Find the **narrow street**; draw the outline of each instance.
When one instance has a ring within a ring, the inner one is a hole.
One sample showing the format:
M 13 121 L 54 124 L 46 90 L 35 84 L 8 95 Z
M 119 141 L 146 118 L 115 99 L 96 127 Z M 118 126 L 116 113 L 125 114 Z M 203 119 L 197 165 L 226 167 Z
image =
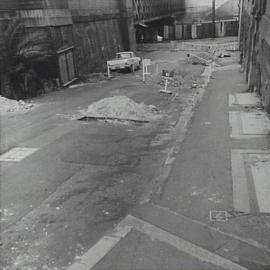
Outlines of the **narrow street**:
M 189 269 L 270 269 L 270 218 L 269 199 L 263 189 L 269 190 L 269 121 L 259 108 L 256 98 L 250 94 L 241 99 L 236 95 L 247 90 L 238 62 L 238 53 L 233 53 L 230 59 L 219 60 L 223 63 L 210 73 L 211 68 L 186 63 L 186 52 L 155 49 L 150 52 L 139 52 L 145 57 L 149 57 L 159 64 L 159 69 L 175 69 L 183 75 L 184 87 L 171 87 L 172 95 L 158 93 L 161 87 L 154 73 L 143 84 L 141 71 L 117 75 L 112 79 L 72 87 L 32 100 L 36 107 L 25 113 L 10 113 L 1 118 L 1 179 L 1 206 L 3 210 L 1 222 L 1 268 L 6 270 L 29 269 L 33 270 L 130 269 Z M 162 118 L 148 123 L 120 123 L 96 121 L 79 121 L 82 109 L 103 98 L 124 95 L 138 102 L 156 106 Z M 233 115 L 240 112 L 261 115 L 264 125 L 259 134 L 257 129 L 252 128 L 252 119 L 243 117 L 235 121 Z M 17 147 L 17 152 L 5 160 L 5 154 Z M 238 181 L 242 169 L 242 179 Z M 192 88 L 195 81 L 198 86 Z
M 152 79 L 143 84 L 141 70 L 131 74 L 116 74 L 112 80 L 103 79 L 102 81 L 80 85 L 58 91 L 33 100 L 34 108 L 25 112 L 11 112 L 1 117 L 1 205 L 3 211 L 1 221 L 2 236 L 1 265 L 2 269 L 64 269 L 98 241 L 105 233 L 109 231 L 139 203 L 148 199 L 155 185 L 155 178 L 159 173 L 171 147 L 175 139 L 178 119 L 182 111 L 192 109 L 199 93 L 203 89 L 189 88 L 194 79 L 202 73 L 204 67 L 190 65 L 186 72 L 187 89 L 174 88 L 173 96 L 159 93 L 160 86 Z M 127 124 L 92 121 L 88 122 L 78 120 L 83 116 L 81 111 L 94 102 L 106 97 L 126 96 L 137 102 L 156 106 L 162 116 L 159 120 L 148 123 L 131 123 Z M 162 62 L 159 67 L 181 67 L 185 62 L 184 52 L 173 52 L 175 61 Z M 159 59 L 160 52 L 158 50 L 155 58 Z M 191 79 L 188 70 L 193 74 Z
M 112 233 L 104 237 L 77 262 L 68 269 L 84 269 L 84 262 L 91 269 L 180 269 L 201 269 L 270 269 L 270 243 L 269 230 L 270 226 L 269 207 L 269 139 L 269 118 L 265 117 L 265 127 L 260 134 L 256 128 L 252 128 L 255 122 L 243 120 L 241 124 L 250 128 L 242 131 L 242 136 L 235 138 L 234 133 L 235 126 L 231 123 L 229 115 L 233 112 L 237 112 L 262 114 L 257 104 L 258 100 L 251 94 L 242 94 L 247 91 L 243 76 L 235 66 L 225 68 L 217 68 L 213 75 L 209 85 L 189 127 L 184 140 L 176 153 L 172 156 L 173 164 L 169 170 L 169 174 L 158 193 L 153 196 L 150 201 L 135 208 L 132 213 L 119 223 Z M 246 163 L 241 167 L 241 158 L 234 158 L 235 151 L 239 151 L 250 157 L 244 157 Z M 239 173 L 240 169 L 246 170 L 244 182 Z M 231 103 L 232 97 L 238 95 L 239 99 Z M 247 193 L 242 191 L 248 189 Z

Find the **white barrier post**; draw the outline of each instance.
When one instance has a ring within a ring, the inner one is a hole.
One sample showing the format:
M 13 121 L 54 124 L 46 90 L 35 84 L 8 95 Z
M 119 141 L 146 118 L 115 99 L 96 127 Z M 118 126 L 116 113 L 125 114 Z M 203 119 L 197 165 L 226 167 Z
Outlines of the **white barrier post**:
M 107 70 L 109 80 L 111 77 L 110 72 L 110 68 L 108 63 L 107 65 Z
M 143 82 L 145 82 L 146 76 L 147 75 L 152 73 L 149 73 L 148 68 L 151 64 L 151 60 L 149 59 L 144 59 L 142 60 L 143 68 Z

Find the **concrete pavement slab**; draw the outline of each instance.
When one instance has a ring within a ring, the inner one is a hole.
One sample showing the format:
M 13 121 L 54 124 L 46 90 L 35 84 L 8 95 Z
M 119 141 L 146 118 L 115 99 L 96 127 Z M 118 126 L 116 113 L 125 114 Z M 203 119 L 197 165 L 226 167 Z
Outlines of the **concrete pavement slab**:
M 0 161 L 3 162 L 19 162 L 26 158 L 34 153 L 39 150 L 39 148 L 21 147 L 16 147 L 12 149 L 5 153 L 0 156 Z
M 230 107 L 235 106 L 256 106 L 260 105 L 260 100 L 256 94 L 257 93 L 236 93 L 234 94 L 230 94 L 229 97 L 229 105 Z
M 258 202 L 258 204 L 260 212 L 265 213 L 270 213 L 270 196 L 269 198 L 270 190 L 270 152 L 267 156 L 267 154 L 260 154 L 250 155 L 251 158 L 259 159 L 251 165 L 252 173 L 252 174 L 254 181 L 255 189 Z
M 270 120 L 267 114 L 261 111 L 243 112 L 238 112 L 232 111 L 234 112 L 229 112 L 229 120 L 231 127 L 231 137 L 237 139 L 243 139 L 266 137 L 270 134 Z
M 269 197 L 270 187 L 270 151 L 250 150 L 239 150 L 235 149 L 237 150 L 232 150 L 232 168 L 233 188 L 234 206 L 237 210 L 249 213 L 251 212 L 270 213 L 270 201 Z

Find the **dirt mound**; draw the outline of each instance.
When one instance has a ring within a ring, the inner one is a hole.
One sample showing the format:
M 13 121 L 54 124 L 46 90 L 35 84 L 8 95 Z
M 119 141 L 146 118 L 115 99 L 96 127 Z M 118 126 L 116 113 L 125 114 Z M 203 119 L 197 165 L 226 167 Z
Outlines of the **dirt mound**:
M 0 113 L 2 114 L 13 113 L 24 112 L 33 108 L 35 105 L 31 103 L 27 103 L 21 100 L 19 101 L 13 100 L 0 96 Z
M 143 103 L 137 103 L 125 96 L 113 96 L 115 97 L 106 98 L 96 102 L 90 105 L 87 110 L 82 112 L 85 116 L 92 117 L 104 117 L 121 119 L 138 120 L 154 120 L 159 117 L 158 112 L 156 107 L 152 105 L 146 105 Z

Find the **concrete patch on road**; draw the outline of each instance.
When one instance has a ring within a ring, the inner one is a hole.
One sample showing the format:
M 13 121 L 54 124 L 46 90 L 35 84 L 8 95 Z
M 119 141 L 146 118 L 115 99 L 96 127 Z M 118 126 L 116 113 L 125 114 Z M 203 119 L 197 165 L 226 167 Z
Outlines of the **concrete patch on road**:
M 0 156 L 0 161 L 7 162 L 19 162 L 31 155 L 35 152 L 39 150 L 39 148 L 34 148 L 20 147 L 16 147 L 5 153 Z
M 235 106 L 256 106 L 260 105 L 260 101 L 256 94 L 254 93 L 240 93 L 238 94 L 230 94 L 229 97 L 229 105 L 230 107 Z
M 269 135 L 270 133 L 270 120 L 268 116 L 265 112 L 259 111 L 255 111 L 251 112 L 229 112 L 229 120 L 231 128 L 231 137 L 236 139 L 251 138 L 265 137 Z
M 227 269 L 246 270 L 246 268 L 227 259 L 209 251 L 170 233 L 151 224 L 133 216 L 129 215 L 125 219 L 121 221 L 111 234 L 105 236 L 100 240 L 87 252 L 83 256 L 66 270 L 81 270 L 86 269 L 90 270 L 108 254 L 121 240 L 128 235 L 131 230 L 135 230 L 148 236 L 153 240 L 157 240 L 161 242 L 169 245 L 175 248 L 180 252 L 183 252 L 196 259 L 203 263 L 208 263 L 215 266 L 219 267 L 223 269 Z
M 240 211 L 248 213 L 270 213 L 270 177 L 269 179 L 270 171 L 270 151 L 250 150 L 232 150 L 231 156 L 232 168 L 233 190 L 233 194 L 234 208 Z

